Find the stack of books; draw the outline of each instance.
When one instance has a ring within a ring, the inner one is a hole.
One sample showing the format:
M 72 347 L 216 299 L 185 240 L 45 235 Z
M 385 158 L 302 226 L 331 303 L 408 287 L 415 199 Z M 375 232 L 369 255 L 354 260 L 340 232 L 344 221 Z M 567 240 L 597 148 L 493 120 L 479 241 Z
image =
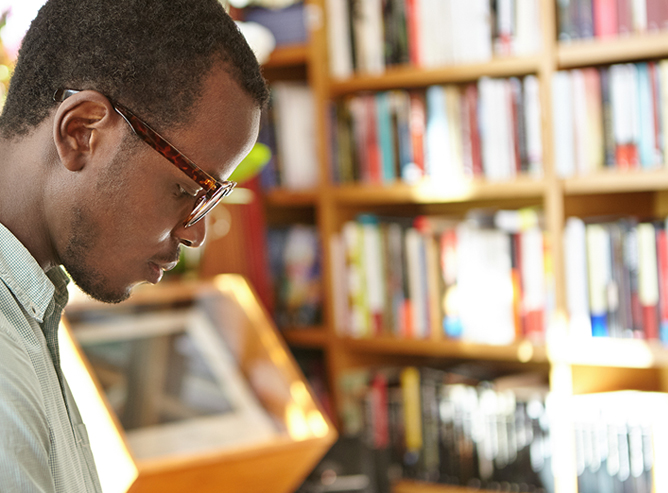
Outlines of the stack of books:
M 605 169 L 632 170 L 665 167 L 665 146 L 668 139 L 668 59 L 656 63 L 618 64 L 608 67 L 579 69 L 554 73 L 553 90 L 555 160 L 558 173 L 563 177 L 586 174 Z
M 334 182 L 342 183 L 358 181 L 373 184 L 385 184 L 400 181 L 413 183 L 427 177 L 437 184 L 464 178 L 483 177 L 491 180 L 509 180 L 523 173 L 539 177 L 542 173 L 541 113 L 538 84 L 536 76 L 502 79 L 482 78 L 477 84 L 432 86 L 423 91 L 410 91 L 400 90 L 353 96 L 339 102 L 332 110 L 332 173 Z
M 468 0 L 464 2 L 456 0 L 327 0 L 327 11 L 330 59 L 330 72 L 333 78 L 346 79 L 355 73 L 382 74 L 387 67 L 410 64 L 417 67 L 436 67 L 455 64 L 484 63 L 496 56 L 521 56 L 540 52 L 542 46 L 541 31 L 540 0 Z
M 668 341 L 668 240 L 665 221 L 639 221 L 633 218 L 580 219 L 573 217 L 566 221 L 564 243 L 568 309 L 570 314 L 571 334 L 583 337 L 604 337 L 627 338 Z
M 344 374 L 338 382 L 342 393 L 341 418 L 343 436 L 361 436 L 370 451 L 375 471 L 376 491 L 390 491 L 389 484 L 402 478 L 502 491 L 527 491 L 540 492 L 553 491 L 551 464 L 550 428 L 547 387 L 537 375 L 510 376 L 489 383 L 469 374 L 424 367 L 406 367 L 365 370 Z
M 466 219 L 421 216 L 414 219 L 384 218 L 365 215 L 344 224 L 340 235 L 335 235 L 330 244 L 333 264 L 336 324 L 339 334 L 355 337 L 391 336 L 420 339 L 450 337 L 485 344 L 509 344 L 518 339 L 528 338 L 536 342 L 544 341 L 546 321 L 553 308 L 553 278 L 548 246 L 535 211 L 472 211 Z
M 288 328 L 311 327 L 322 322 L 321 252 L 318 232 L 314 226 L 297 224 L 286 227 L 272 227 L 267 229 L 267 244 L 270 268 L 274 291 L 275 308 L 274 319 L 278 327 L 282 329 Z
M 651 32 L 668 29 L 668 7 L 664 0 L 557 0 L 559 40 L 566 42 L 574 40 L 597 38 L 606 38 Z
M 592 493 L 622 491 L 632 493 L 648 493 L 662 490 L 665 482 L 654 466 L 663 462 L 663 444 L 667 438 L 664 423 L 668 405 L 667 395 L 660 393 L 624 391 L 618 392 L 574 396 L 570 407 L 574 421 L 578 480 L 578 492 L 583 493 Z

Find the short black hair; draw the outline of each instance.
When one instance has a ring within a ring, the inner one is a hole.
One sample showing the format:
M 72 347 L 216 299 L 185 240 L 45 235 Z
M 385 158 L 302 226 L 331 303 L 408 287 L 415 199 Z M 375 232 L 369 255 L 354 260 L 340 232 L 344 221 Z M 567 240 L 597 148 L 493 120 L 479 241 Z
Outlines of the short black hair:
M 204 79 L 216 62 L 221 62 L 234 80 L 262 107 L 268 99 L 268 91 L 256 58 L 234 22 L 217 0 L 49 0 L 39 11 L 23 41 L 0 122 L 0 131 L 5 138 L 25 135 L 44 120 L 54 106 L 53 94 L 59 88 L 94 89 L 131 108 L 158 129 L 185 123 L 193 106 L 201 95 Z

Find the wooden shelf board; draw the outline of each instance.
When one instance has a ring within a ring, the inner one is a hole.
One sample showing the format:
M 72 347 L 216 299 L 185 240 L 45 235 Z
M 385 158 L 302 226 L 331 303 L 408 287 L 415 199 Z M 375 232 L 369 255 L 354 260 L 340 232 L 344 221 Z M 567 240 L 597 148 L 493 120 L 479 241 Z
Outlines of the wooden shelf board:
M 265 199 L 268 204 L 274 206 L 312 206 L 316 204 L 318 199 L 319 193 L 315 190 L 302 190 L 296 191 L 285 189 L 277 188 L 266 191 L 264 194 Z
M 402 88 L 421 87 L 437 84 L 453 83 L 475 81 L 482 77 L 501 77 L 520 76 L 539 72 L 540 62 L 540 56 L 501 58 L 494 59 L 487 63 L 460 65 L 429 69 L 423 69 L 407 66 L 388 68 L 383 74 L 375 75 L 357 75 L 347 80 L 333 81 L 330 86 L 330 90 L 333 96 L 369 90 L 382 90 Z
M 520 177 L 515 180 L 507 182 L 490 182 L 482 180 L 465 180 L 441 185 L 428 180 L 415 185 L 409 185 L 400 183 L 384 186 L 362 184 L 346 185 L 338 187 L 334 190 L 334 197 L 336 201 L 347 204 L 430 203 L 462 202 L 472 200 L 525 198 L 532 197 L 541 197 L 545 190 L 545 184 L 543 180 L 524 177 Z
M 371 353 L 384 354 L 421 356 L 503 361 L 542 363 L 547 363 L 547 353 L 545 347 L 535 345 L 528 341 L 523 341 L 501 346 L 481 344 L 462 341 L 428 339 L 424 340 L 404 339 L 385 336 L 361 339 L 346 337 L 342 338 L 345 346 L 349 349 Z
M 271 54 L 269 60 L 262 66 L 266 68 L 275 68 L 302 65 L 307 63 L 309 50 L 308 45 L 287 45 L 285 46 L 277 47 Z
M 397 483 L 392 487 L 392 493 L 479 493 L 486 490 L 475 489 L 457 486 L 404 480 Z
M 292 346 L 315 348 L 324 348 L 327 344 L 328 336 L 325 328 L 319 327 L 307 327 L 303 328 L 284 329 L 280 331 L 287 343 Z
M 573 365 L 628 368 L 668 368 L 668 347 L 657 341 L 650 342 L 642 340 L 607 338 L 595 338 L 585 339 L 568 338 L 561 341 L 552 341 L 548 348 L 548 358 L 553 363 L 561 363 Z
M 611 193 L 647 191 L 654 191 L 668 189 L 668 170 L 664 169 L 659 170 L 637 171 L 605 171 L 594 173 L 589 175 L 570 178 L 563 180 L 564 193 L 573 195 L 582 194 Z
M 602 41 L 598 40 L 579 41 L 570 43 L 560 43 L 557 52 L 558 68 L 563 69 L 589 65 L 616 63 L 637 60 L 668 57 L 668 33 L 663 32 L 606 39 Z

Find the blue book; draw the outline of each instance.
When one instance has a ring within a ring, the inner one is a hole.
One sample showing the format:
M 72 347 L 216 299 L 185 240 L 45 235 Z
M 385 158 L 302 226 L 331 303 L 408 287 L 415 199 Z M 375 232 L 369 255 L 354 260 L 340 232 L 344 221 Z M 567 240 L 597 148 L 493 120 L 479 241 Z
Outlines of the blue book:
M 392 126 L 392 121 L 390 109 L 390 96 L 388 92 L 380 92 L 375 95 L 376 105 L 377 132 L 381 158 L 381 163 L 382 181 L 386 183 L 395 181 L 397 177 L 395 170 L 395 157 Z
M 446 110 L 446 105 L 445 90 L 443 86 L 429 86 L 426 91 L 427 120 L 426 133 L 426 157 L 425 162 L 426 174 L 436 181 L 441 181 L 447 179 L 446 172 L 446 167 L 452 158 L 452 153 L 450 147 L 450 142 L 449 129 Z
M 640 63 L 636 65 L 638 82 L 637 86 L 638 102 L 638 112 L 637 110 L 639 129 L 639 155 L 642 168 L 650 168 L 656 166 L 655 157 L 655 148 L 654 113 L 652 93 L 652 82 L 650 77 L 647 63 Z

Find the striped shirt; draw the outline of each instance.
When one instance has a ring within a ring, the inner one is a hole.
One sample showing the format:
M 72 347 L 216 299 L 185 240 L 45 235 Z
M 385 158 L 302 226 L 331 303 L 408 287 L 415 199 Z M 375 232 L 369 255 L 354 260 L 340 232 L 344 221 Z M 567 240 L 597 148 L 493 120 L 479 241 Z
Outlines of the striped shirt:
M 60 266 L 45 273 L 29 252 L 7 228 L 0 224 L 0 491 L 4 493 L 84 493 L 100 493 L 101 491 L 85 427 L 61 370 L 57 334 L 61 313 L 68 299 L 67 288 L 68 279 Z

